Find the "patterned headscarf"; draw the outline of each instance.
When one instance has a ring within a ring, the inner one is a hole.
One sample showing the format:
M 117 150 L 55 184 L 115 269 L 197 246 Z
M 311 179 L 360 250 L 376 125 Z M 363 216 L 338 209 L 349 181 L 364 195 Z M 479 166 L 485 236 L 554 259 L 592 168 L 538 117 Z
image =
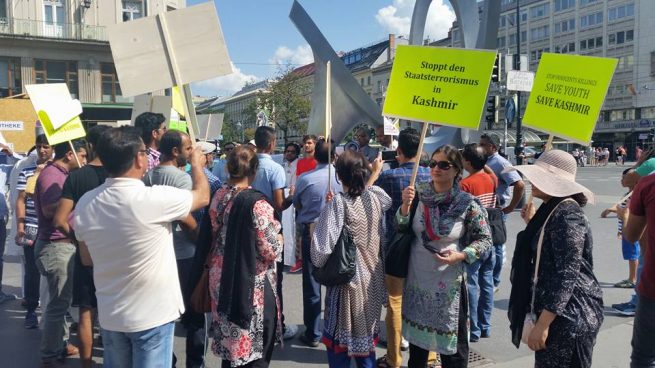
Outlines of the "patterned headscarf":
M 437 193 L 433 188 L 432 182 L 417 184 L 417 190 L 419 194 L 419 198 L 424 206 L 424 215 L 425 229 L 422 235 L 424 243 L 439 239 L 450 234 L 456 222 L 466 210 L 470 204 L 472 197 L 467 193 L 460 190 L 458 181 L 455 182 L 451 190 L 445 193 Z

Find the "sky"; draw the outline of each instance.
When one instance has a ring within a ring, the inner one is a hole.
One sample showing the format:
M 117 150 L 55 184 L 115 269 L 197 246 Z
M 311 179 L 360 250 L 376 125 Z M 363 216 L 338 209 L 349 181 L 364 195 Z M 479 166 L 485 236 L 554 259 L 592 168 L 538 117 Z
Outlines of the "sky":
M 234 71 L 233 74 L 192 84 L 193 95 L 202 96 L 228 96 L 239 90 L 245 83 L 275 77 L 282 65 L 290 64 L 299 66 L 314 62 L 311 49 L 289 18 L 289 13 L 294 0 L 214 0 Z M 414 0 L 298 0 L 336 51 L 349 51 L 388 38 L 388 34 L 408 35 L 409 31 Z M 446 37 L 455 15 L 448 0 L 433 0 L 429 10 L 425 36 L 433 40 Z M 192 6 L 209 0 L 187 0 L 187 6 Z

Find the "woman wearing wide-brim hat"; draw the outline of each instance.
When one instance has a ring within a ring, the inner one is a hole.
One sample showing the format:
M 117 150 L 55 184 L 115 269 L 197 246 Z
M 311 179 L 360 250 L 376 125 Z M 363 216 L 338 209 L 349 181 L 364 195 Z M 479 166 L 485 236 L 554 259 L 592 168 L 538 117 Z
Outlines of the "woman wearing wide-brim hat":
M 544 201 L 536 211 L 532 202 L 526 205 L 521 213 L 528 226 L 518 234 L 512 264 L 512 288 L 508 312 L 513 343 L 518 347 L 520 342 L 526 316 L 533 316 L 534 326 L 527 338 L 528 346 L 535 351 L 535 367 L 591 367 L 593 349 L 603 318 L 602 292 L 593 271 L 593 259 L 592 254 L 593 242 L 589 222 L 582 209 L 587 202 L 594 203 L 593 193 L 585 187 L 575 182 L 577 166 L 574 158 L 566 152 L 559 150 L 551 150 L 543 153 L 533 165 L 521 165 L 506 170 L 517 170 L 531 183 L 533 196 Z M 533 280 L 536 268 L 538 270 L 535 287 Z M 539 247 L 540 234 L 543 228 L 543 238 Z

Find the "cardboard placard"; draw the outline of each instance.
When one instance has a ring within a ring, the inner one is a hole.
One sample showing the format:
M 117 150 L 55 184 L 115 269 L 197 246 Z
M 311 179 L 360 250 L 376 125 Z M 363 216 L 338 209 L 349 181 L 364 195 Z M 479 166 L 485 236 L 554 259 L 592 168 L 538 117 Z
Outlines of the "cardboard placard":
M 35 111 L 40 121 L 48 140 L 49 144 L 52 145 L 80 138 L 86 135 L 82 122 L 78 115 L 81 113 L 81 106 L 78 101 L 72 99 L 65 83 L 57 83 L 53 84 L 44 84 L 26 85 L 25 87 Z M 61 105 L 54 105 L 53 101 L 61 103 Z
M 170 121 L 171 115 L 172 102 L 170 96 L 153 96 L 149 94 L 144 94 L 135 97 L 131 118 L 131 125 L 135 125 L 135 119 L 143 113 L 148 112 L 159 113 L 165 115 L 166 121 Z
M 217 139 L 221 136 L 224 117 L 224 113 L 213 113 L 215 114 L 197 115 L 200 134 L 199 138 L 203 140 L 208 140 Z
M 531 92 L 534 82 L 534 73 L 527 71 L 519 71 L 511 70 L 507 72 L 507 89 L 511 91 L 518 91 Z
M 392 119 L 390 118 L 384 117 L 384 134 L 387 135 L 394 136 L 398 136 L 400 132 L 400 128 L 399 119 Z
M 464 128 L 475 129 L 479 127 L 497 51 L 415 46 L 398 46 L 384 105 L 383 115 L 396 118 L 426 122 L 433 122 L 437 121 L 441 124 Z
M 585 145 L 589 145 L 602 106 L 618 60 L 614 58 L 604 58 L 564 54 L 544 53 L 541 58 L 523 120 L 523 125 Z
M 231 65 L 214 2 L 207 2 L 201 4 L 127 22 L 119 23 L 108 27 L 107 33 L 123 96 L 127 97 L 208 79 L 232 73 Z M 166 29 L 162 31 L 160 23 L 165 23 Z M 163 22 L 158 21 L 158 17 L 164 18 Z

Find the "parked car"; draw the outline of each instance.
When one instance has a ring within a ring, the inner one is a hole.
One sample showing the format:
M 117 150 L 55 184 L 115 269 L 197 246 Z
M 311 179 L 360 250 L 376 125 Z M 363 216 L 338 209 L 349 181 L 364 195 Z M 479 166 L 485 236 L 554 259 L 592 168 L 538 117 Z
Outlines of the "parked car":
M 523 152 L 528 164 L 533 164 L 535 159 L 534 158 L 535 155 L 538 151 L 534 147 L 530 146 L 525 146 Z M 507 158 L 513 165 L 517 164 L 514 149 L 516 148 L 512 147 L 508 147 Z

